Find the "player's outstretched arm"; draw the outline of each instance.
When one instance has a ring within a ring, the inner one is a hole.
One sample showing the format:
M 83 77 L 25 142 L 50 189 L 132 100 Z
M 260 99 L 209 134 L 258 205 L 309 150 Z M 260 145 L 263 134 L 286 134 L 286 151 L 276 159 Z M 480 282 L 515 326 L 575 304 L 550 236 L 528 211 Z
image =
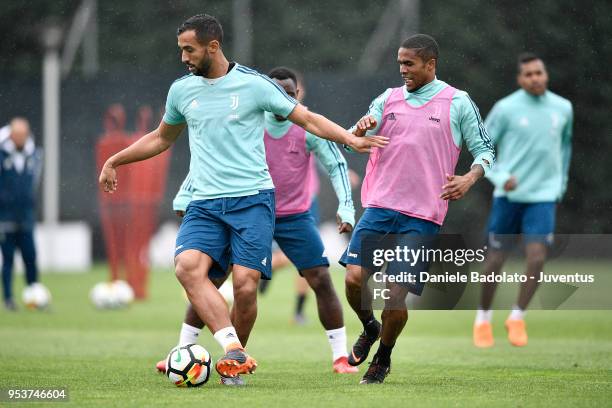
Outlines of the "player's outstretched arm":
M 353 150 L 360 153 L 369 152 L 372 147 L 385 147 L 388 143 L 388 138 L 383 136 L 374 136 L 366 138 L 357 137 L 323 116 L 310 111 L 300 104 L 298 104 L 287 118 L 293 122 L 300 126 L 310 133 L 322 138 L 326 139 L 349 146 Z
M 157 129 L 145 135 L 129 146 L 109 158 L 105 163 L 101 171 L 99 178 L 99 186 L 106 192 L 114 192 L 117 188 L 117 183 L 116 168 L 121 165 L 127 164 L 148 159 L 161 153 L 168 149 L 178 137 L 186 124 L 170 125 L 162 121 Z

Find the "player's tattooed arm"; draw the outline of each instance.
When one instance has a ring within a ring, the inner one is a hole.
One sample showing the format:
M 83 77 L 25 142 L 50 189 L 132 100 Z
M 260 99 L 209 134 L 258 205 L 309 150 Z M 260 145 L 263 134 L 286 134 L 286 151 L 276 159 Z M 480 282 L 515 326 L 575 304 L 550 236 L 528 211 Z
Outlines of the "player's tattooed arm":
M 469 172 L 464 175 L 446 175 L 447 183 L 442 186 L 442 191 L 440 198 L 447 200 L 457 200 L 463 198 L 470 188 L 475 184 L 477 180 L 483 177 L 485 173 L 484 168 L 479 164 L 477 164 L 472 166 Z

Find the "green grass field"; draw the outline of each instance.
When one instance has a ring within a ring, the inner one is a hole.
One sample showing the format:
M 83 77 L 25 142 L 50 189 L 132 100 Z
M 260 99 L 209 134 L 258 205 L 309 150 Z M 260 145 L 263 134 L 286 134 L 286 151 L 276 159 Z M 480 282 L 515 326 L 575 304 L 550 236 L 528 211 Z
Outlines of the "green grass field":
M 507 344 L 503 327 L 506 312 L 495 312 L 496 346 L 488 350 L 475 350 L 471 343 L 472 311 L 415 311 L 395 348 L 392 372 L 383 386 L 359 386 L 360 376 L 339 376 L 331 373 L 331 352 L 317 319 L 314 298 L 309 297 L 307 313 L 310 321 L 305 327 L 290 324 L 294 304 L 292 288 L 294 273 L 285 270 L 277 274 L 268 293 L 259 300 L 259 315 L 248 349 L 260 364 L 256 374 L 245 378 L 249 386 L 239 389 L 220 386 L 216 372 L 204 387 L 180 390 L 154 371 L 154 363 L 163 357 L 177 341 L 185 304 L 182 292 L 172 272 L 158 271 L 152 275 L 149 300 L 120 311 L 97 311 L 89 304 L 88 291 L 95 283 L 105 278 L 104 268 L 97 268 L 91 273 L 74 275 L 46 274 L 42 279 L 54 295 L 52 311 L 34 312 L 22 308 L 16 313 L 0 311 L 0 388 L 68 387 L 71 406 L 161 406 L 170 407 L 193 406 L 336 406 L 340 407 L 377 406 L 509 406 L 513 407 L 610 406 L 612 393 L 612 311 L 533 311 L 528 314 L 530 345 L 520 350 Z M 358 321 L 345 305 L 345 317 L 350 342 L 354 341 L 360 329 Z M 200 342 L 218 359 L 221 349 L 206 331 Z M 336 286 L 343 299 L 342 270 L 333 271 Z M 16 294 L 21 292 L 21 277 L 17 277 Z M 6 406 L 20 405 L 0 402 Z

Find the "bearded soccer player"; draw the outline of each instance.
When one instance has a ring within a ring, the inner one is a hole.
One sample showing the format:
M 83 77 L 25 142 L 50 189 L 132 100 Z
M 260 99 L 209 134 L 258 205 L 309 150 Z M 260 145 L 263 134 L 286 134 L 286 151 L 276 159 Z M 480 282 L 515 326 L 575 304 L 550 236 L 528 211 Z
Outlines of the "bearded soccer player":
M 344 326 L 342 308 L 330 277 L 328 259 L 314 219 L 310 211 L 312 196 L 310 189 L 314 169 L 311 165 L 311 154 L 315 155 L 328 172 L 339 202 L 337 214 L 339 221 L 338 233 L 350 232 L 354 223 L 354 210 L 346 162 L 336 145 L 326 140 L 320 139 L 288 121 L 286 117 L 266 112 L 264 140 L 268 165 L 275 188 L 275 209 L 276 215 L 273 238 L 313 290 L 317 299 L 319 316 L 332 350 L 332 370 L 337 373 L 354 373 L 358 370 L 348 364 L 346 345 L 346 331 Z M 178 340 L 184 344 L 195 343 L 204 324 L 190 306 Z M 283 66 L 272 70 L 268 75 L 292 97 L 298 97 L 296 74 Z M 188 206 L 191 200 L 191 179 L 188 174 L 173 202 L 174 210 L 189 212 Z M 230 381 L 224 380 L 226 385 L 242 385 L 244 381 L 237 377 Z M 222 268 L 227 268 L 228 256 L 220 262 Z M 164 370 L 164 360 L 157 364 L 158 371 Z
M 573 120 L 572 105 L 567 99 L 547 90 L 548 76 L 544 62 L 534 54 L 519 55 L 517 81 L 520 89 L 497 102 L 487 117 L 485 122 L 490 135 L 499 152 L 498 161 L 487 177 L 495 186 L 493 202 L 488 225 L 489 247 L 484 268 L 485 273 L 500 273 L 509 250 L 514 246 L 518 234 L 522 234 L 526 256 L 526 276 L 534 278 L 522 283 L 517 301 L 505 323 L 510 344 L 519 347 L 527 345 L 528 338 L 524 319 L 525 311 L 537 288 L 538 274 L 543 270 L 548 246 L 552 243 L 555 224 L 556 206 L 566 191 L 571 153 L 572 124 Z M 491 307 L 497 283 L 483 283 L 481 302 L 473 329 L 473 340 L 477 347 L 486 348 L 494 345 Z
M 484 175 L 494 160 L 494 152 L 476 106 L 466 92 L 458 90 L 435 77 L 439 53 L 436 41 L 428 35 L 417 34 L 406 39 L 399 48 L 397 60 L 404 86 L 388 89 L 371 103 L 368 113 L 360 119 L 353 129 L 355 135 L 362 136 L 377 133 L 390 137 L 389 145 L 384 149 L 372 149 L 362 188 L 362 204 L 365 210 L 356 227 L 348 247 L 340 262 L 347 267 L 346 292 L 349 303 L 363 324 L 363 332 L 353 346 L 349 359 L 349 364 L 358 365 L 365 361 L 373 344 L 380 338 L 379 347 L 361 383 L 382 383 L 390 371 L 392 349 L 407 320 L 405 299 L 409 291 L 419 295 L 423 289 L 423 284 L 389 284 L 389 296 L 397 303 L 392 307 L 386 307 L 382 314 L 382 325 L 374 316 L 370 296 L 366 297 L 362 304 L 362 291 L 368 290 L 365 284 L 371 271 L 362 266 L 369 264 L 362 256 L 361 244 L 366 236 L 374 234 L 398 234 L 417 237 L 437 235 L 448 210 L 448 201 L 461 199 L 478 179 Z M 469 172 L 463 175 L 454 175 L 461 147 L 464 143 L 475 159 Z
M 193 201 L 183 220 L 177 238 L 175 253 L 175 272 L 197 314 L 212 332 L 226 354 L 216 362 L 216 370 L 225 378 L 253 372 L 258 363 L 244 351 L 243 344 L 248 338 L 257 316 L 257 287 L 261 276 L 270 277 L 271 244 L 274 224 L 274 188 L 265 159 L 263 136 L 264 112 L 269 111 L 285 117 L 315 135 L 353 146 L 360 152 L 386 145 L 386 137 L 375 137 L 370 140 L 356 137 L 321 115 L 310 112 L 267 77 L 249 68 L 227 60 L 222 49 L 223 31 L 219 22 L 210 15 L 196 15 L 182 23 L 177 33 L 182 62 L 186 64 L 191 73 L 173 82 L 168 94 L 165 113 L 159 127 L 108 159 L 100 173 L 99 184 L 104 191 L 113 193 L 117 188 L 116 167 L 152 157 L 168 149 L 184 129 L 188 126 L 191 158 L 190 169 L 194 187 Z M 221 257 L 231 248 L 235 303 L 235 318 L 232 323 L 225 301 L 211 280 Z

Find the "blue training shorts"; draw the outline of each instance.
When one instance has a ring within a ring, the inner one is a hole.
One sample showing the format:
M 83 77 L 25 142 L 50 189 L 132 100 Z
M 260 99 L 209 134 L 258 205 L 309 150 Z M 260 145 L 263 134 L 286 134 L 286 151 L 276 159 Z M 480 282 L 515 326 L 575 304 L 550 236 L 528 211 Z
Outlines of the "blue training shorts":
M 188 206 L 177 236 L 176 243 L 175 256 L 188 249 L 198 250 L 210 256 L 215 263 L 208 275 L 212 278 L 218 278 L 224 276 L 231 263 L 258 270 L 264 279 L 271 279 L 271 246 L 275 220 L 275 205 L 274 190 L 269 190 L 261 190 L 258 194 L 240 197 L 226 197 L 222 198 L 192 201 Z
M 349 244 L 339 262 L 343 267 L 348 264 L 364 266 L 369 268 L 371 264 L 371 259 L 362 259 L 362 252 L 365 247 L 369 248 L 376 245 L 372 240 L 380 240 L 382 248 L 389 245 L 383 242 L 387 235 L 396 235 L 395 245 L 415 246 L 425 245 L 439 232 L 440 226 L 430 221 L 409 216 L 393 210 L 380 208 L 366 208 L 366 209 L 356 226 Z M 414 284 L 406 284 L 414 294 L 421 295 L 424 285 L 418 281 Z M 401 272 L 395 268 L 403 266 L 397 263 L 388 268 L 388 274 Z M 415 264 L 415 270 L 427 270 L 428 264 Z M 423 237 L 423 242 L 418 237 Z
M 488 223 L 488 243 L 491 248 L 502 250 L 510 249 L 516 244 L 518 234 L 522 234 L 525 243 L 536 242 L 540 242 L 548 245 L 552 245 L 554 237 L 556 210 L 556 202 L 550 202 L 524 203 L 510 201 L 505 197 L 495 197 L 493 201 L 492 208 Z
M 309 210 L 303 213 L 276 218 L 274 233 L 274 239 L 280 248 L 300 272 L 307 269 L 319 266 L 329 266 L 329 262 L 325 253 L 325 249 L 313 217 Z

